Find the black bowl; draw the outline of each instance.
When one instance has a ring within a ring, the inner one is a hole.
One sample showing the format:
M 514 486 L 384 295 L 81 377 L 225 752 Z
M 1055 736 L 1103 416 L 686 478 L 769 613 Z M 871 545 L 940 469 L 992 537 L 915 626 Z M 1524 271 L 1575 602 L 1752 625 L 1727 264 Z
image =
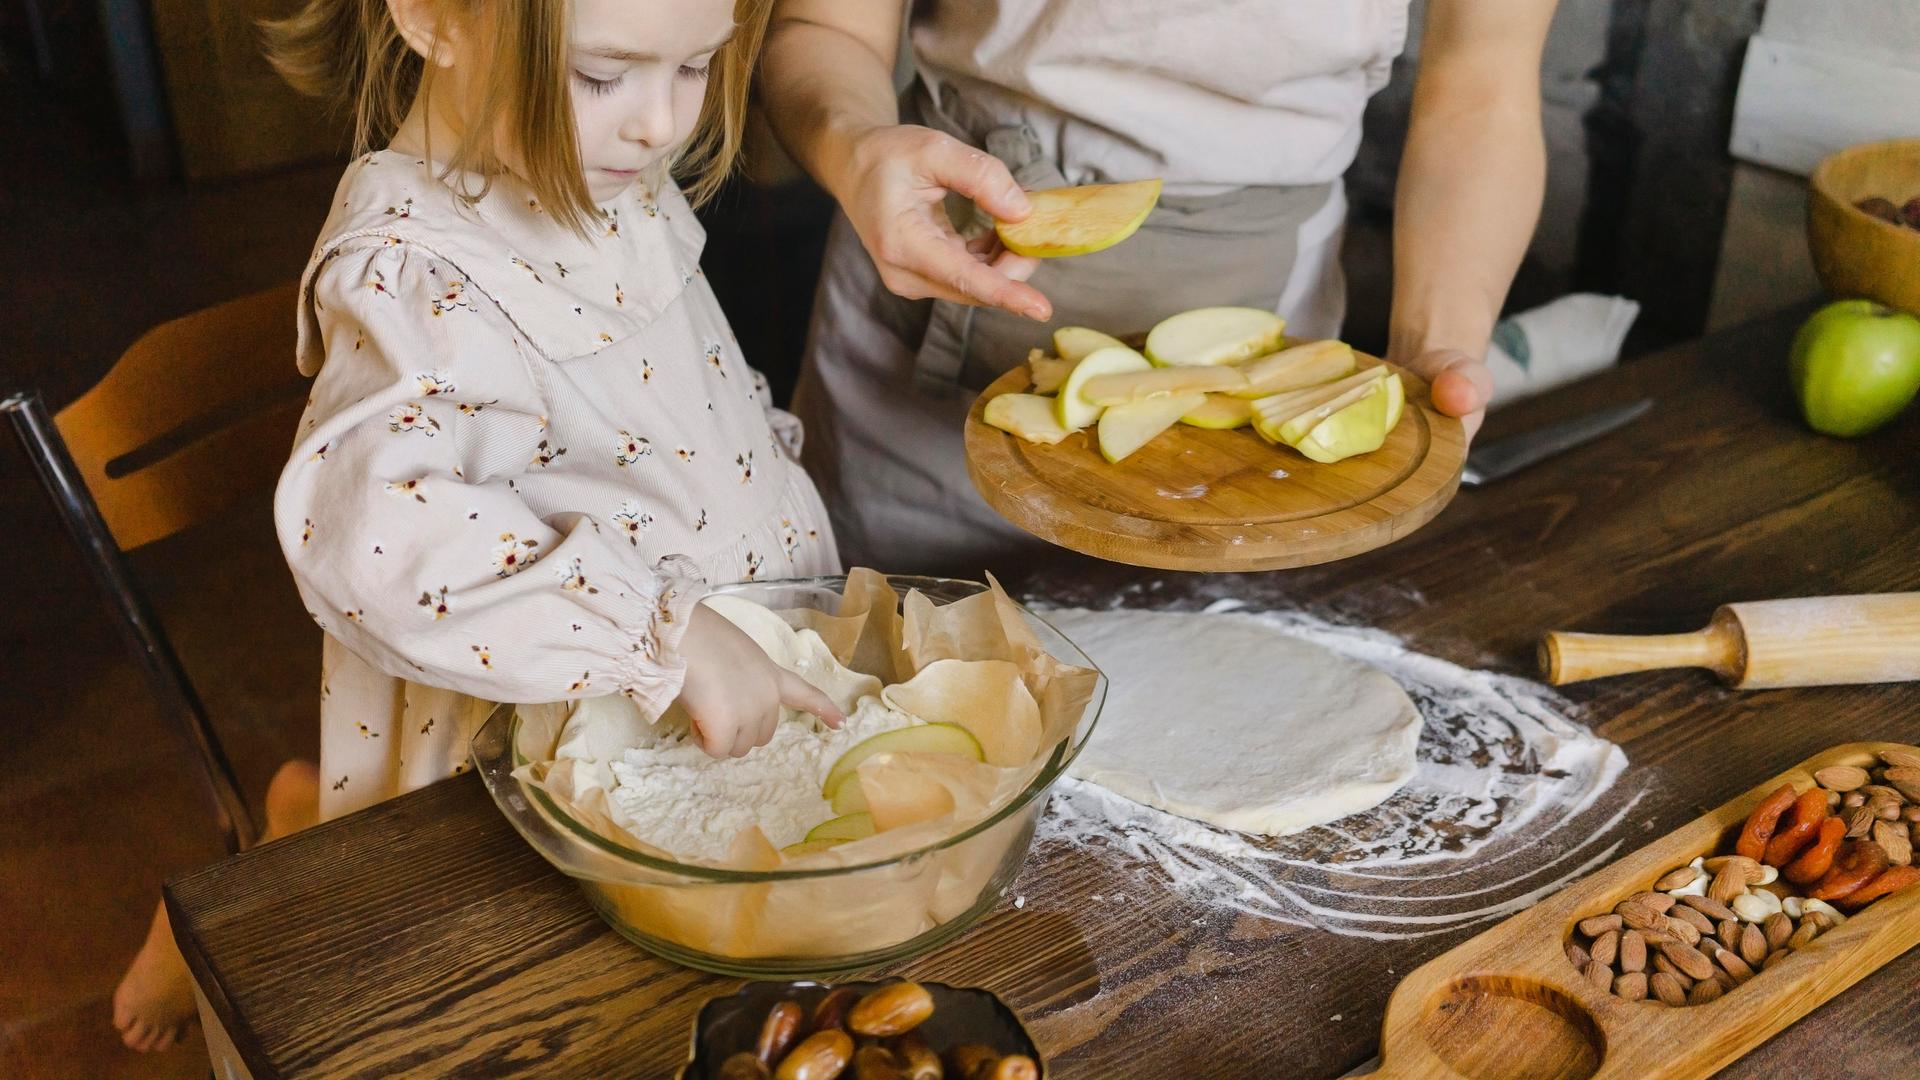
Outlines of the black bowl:
M 680 1074 L 681 1080 L 715 1080 L 720 1063 L 737 1052 L 754 1050 L 764 1021 L 772 1007 L 784 999 L 798 1001 L 809 1017 L 815 1005 L 833 988 L 848 987 L 864 992 L 886 984 L 880 980 L 827 984 L 810 981 L 745 983 L 735 994 L 710 1000 L 695 1018 L 691 1058 Z M 936 1004 L 932 1016 L 916 1029 L 937 1052 L 964 1043 L 980 1043 L 1003 1054 L 1024 1054 L 1035 1062 L 1043 1079 L 1047 1071 L 1036 1046 L 1015 1012 L 990 991 L 922 981 Z

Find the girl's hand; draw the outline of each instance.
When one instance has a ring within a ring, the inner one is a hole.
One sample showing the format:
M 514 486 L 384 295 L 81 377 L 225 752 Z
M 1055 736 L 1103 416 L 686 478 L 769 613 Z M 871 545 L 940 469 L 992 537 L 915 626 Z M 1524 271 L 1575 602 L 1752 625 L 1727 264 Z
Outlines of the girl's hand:
M 1018 221 L 1030 214 L 1029 201 L 1001 160 L 939 132 L 915 125 L 885 125 L 868 129 L 848 142 L 833 192 L 875 264 L 883 285 L 905 299 L 931 298 L 997 308 L 1044 323 L 1053 315 L 1047 297 L 1024 283 L 1038 266 L 1038 260 L 1007 252 L 992 236 L 968 244 L 954 229 L 942 203 L 949 191 L 966 197 L 997 220 Z
M 686 661 L 686 673 L 679 702 L 692 719 L 692 735 L 703 750 L 715 757 L 741 757 L 772 739 L 783 706 L 799 709 L 819 717 L 829 728 L 839 729 L 845 718 L 833 701 L 799 676 L 775 664 L 747 634 L 704 605 L 695 605 L 680 649 Z

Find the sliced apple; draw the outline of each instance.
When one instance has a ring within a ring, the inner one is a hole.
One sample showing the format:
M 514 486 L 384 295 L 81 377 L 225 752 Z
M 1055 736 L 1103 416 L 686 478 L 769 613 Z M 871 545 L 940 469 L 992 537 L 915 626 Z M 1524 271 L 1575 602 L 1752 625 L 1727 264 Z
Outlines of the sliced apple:
M 1061 426 L 1069 430 L 1080 430 L 1098 419 L 1103 407 L 1084 400 L 1081 391 L 1089 380 L 1103 375 L 1149 370 L 1152 365 L 1139 353 L 1124 346 L 1111 346 L 1097 350 L 1083 358 L 1068 376 L 1055 400 L 1056 418 Z
M 1085 401 L 1096 405 L 1116 406 L 1165 397 L 1231 391 L 1245 387 L 1246 378 L 1238 369 L 1228 366 L 1191 368 L 1166 368 L 1100 376 L 1086 380 L 1079 393 Z
M 1248 385 L 1232 393 L 1244 398 L 1259 398 L 1306 388 L 1347 376 L 1355 370 L 1357 364 L 1351 347 L 1342 342 L 1330 340 L 1306 343 L 1258 358 L 1240 367 Z
M 1032 213 L 1020 222 L 1000 222 L 995 229 L 1007 249 L 1023 256 L 1046 258 L 1087 254 L 1108 248 L 1131 236 L 1147 218 L 1160 196 L 1161 180 L 1155 179 L 1113 184 L 1084 185 L 1027 192 Z
M 1329 463 L 1377 450 L 1383 445 L 1390 427 L 1387 422 L 1394 397 L 1398 396 L 1399 376 L 1393 375 L 1384 380 L 1380 389 L 1369 389 L 1363 398 L 1336 410 L 1314 425 L 1294 444 L 1294 448 L 1312 460 Z
M 1053 333 L 1053 342 L 1057 356 L 1070 364 L 1075 363 L 1099 349 L 1125 345 L 1120 340 L 1103 332 L 1084 327 L 1069 326 L 1056 329 Z
M 1296 445 L 1322 421 L 1357 403 L 1374 396 L 1381 396 L 1380 423 L 1383 429 L 1384 415 L 1384 396 L 1382 389 L 1385 379 L 1378 379 L 1348 391 L 1326 402 L 1303 411 L 1282 423 L 1277 430 L 1280 440 L 1289 445 Z
M 785 847 L 779 850 L 783 856 L 790 859 L 799 858 L 829 850 L 849 841 L 845 839 L 833 839 L 831 840 L 805 840 Z
M 1032 394 L 1002 394 L 988 401 L 981 417 L 985 423 L 1029 442 L 1051 445 L 1066 439 L 1073 432 L 1059 424 L 1053 398 Z
M 843 842 L 861 839 L 874 835 L 877 830 L 871 814 L 863 811 L 832 818 L 812 828 L 806 835 L 803 842 L 813 842 L 832 841 Z
M 1241 307 L 1217 307 L 1191 310 L 1164 319 L 1150 331 L 1146 343 L 1146 356 L 1157 366 L 1202 366 L 1238 363 L 1279 349 L 1282 343 L 1285 321 L 1271 311 Z
M 1047 355 L 1035 349 L 1028 362 L 1033 394 L 1052 394 L 1060 388 L 1077 362 Z
M 938 659 L 921 669 L 912 679 L 883 689 L 882 700 L 889 706 L 934 724 L 948 723 L 964 727 L 977 739 L 986 763 L 1004 767 L 1026 766 L 1039 747 L 1042 730 L 1040 708 L 1023 681 L 1020 669 L 1009 661 Z
M 1289 420 L 1357 388 L 1372 385 L 1385 376 L 1387 369 L 1382 365 L 1358 371 L 1342 379 L 1301 390 L 1270 396 L 1252 402 L 1254 414 L 1253 426 L 1261 436 L 1273 442 L 1284 442 L 1279 433 L 1279 428 Z
M 1204 404 L 1205 395 L 1189 394 L 1110 407 L 1100 418 L 1097 435 L 1100 452 L 1109 463 L 1117 463 L 1123 460 L 1179 421 L 1181 417 Z
M 863 786 L 859 781 L 856 768 L 854 775 L 842 780 L 833 791 L 830 798 L 831 808 L 835 814 L 841 815 L 853 813 L 869 809 L 869 802 Z
M 1245 426 L 1252 422 L 1253 413 L 1252 402 L 1240 397 L 1221 394 L 1209 394 L 1202 404 L 1181 417 L 1179 422 L 1195 427 L 1218 430 L 1233 429 Z
M 849 748 L 831 767 L 822 784 L 822 797 L 832 800 L 843 783 L 854 775 L 860 763 L 878 753 L 908 751 L 957 754 L 978 761 L 985 760 L 981 744 L 971 731 L 956 723 L 936 722 L 895 729 L 874 735 Z
M 1404 411 L 1405 397 L 1404 385 L 1398 373 L 1389 376 L 1386 387 L 1388 398 L 1388 405 L 1384 431 L 1389 434 L 1396 428 Z

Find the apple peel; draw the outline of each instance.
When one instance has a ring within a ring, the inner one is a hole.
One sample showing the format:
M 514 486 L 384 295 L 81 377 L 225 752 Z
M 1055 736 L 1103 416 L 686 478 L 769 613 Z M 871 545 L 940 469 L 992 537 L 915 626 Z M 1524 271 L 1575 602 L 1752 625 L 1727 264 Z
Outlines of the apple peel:
M 1039 748 L 1042 726 L 1039 705 L 1023 681 L 1019 668 L 1007 661 L 942 659 L 931 663 L 907 682 L 887 687 L 880 696 L 887 705 L 930 723 L 950 723 L 968 729 L 980 742 L 988 764 L 1011 768 L 1030 763 Z

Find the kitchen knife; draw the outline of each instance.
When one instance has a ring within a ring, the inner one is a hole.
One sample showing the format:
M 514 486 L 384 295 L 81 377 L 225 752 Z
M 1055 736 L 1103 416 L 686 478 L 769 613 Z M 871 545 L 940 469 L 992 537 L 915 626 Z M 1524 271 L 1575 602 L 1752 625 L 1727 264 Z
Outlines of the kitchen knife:
M 1650 399 L 1643 399 L 1626 405 L 1607 408 L 1563 422 L 1474 447 L 1469 453 L 1461 477 L 1462 486 L 1475 487 L 1506 476 L 1625 426 L 1645 414 L 1655 403 Z

